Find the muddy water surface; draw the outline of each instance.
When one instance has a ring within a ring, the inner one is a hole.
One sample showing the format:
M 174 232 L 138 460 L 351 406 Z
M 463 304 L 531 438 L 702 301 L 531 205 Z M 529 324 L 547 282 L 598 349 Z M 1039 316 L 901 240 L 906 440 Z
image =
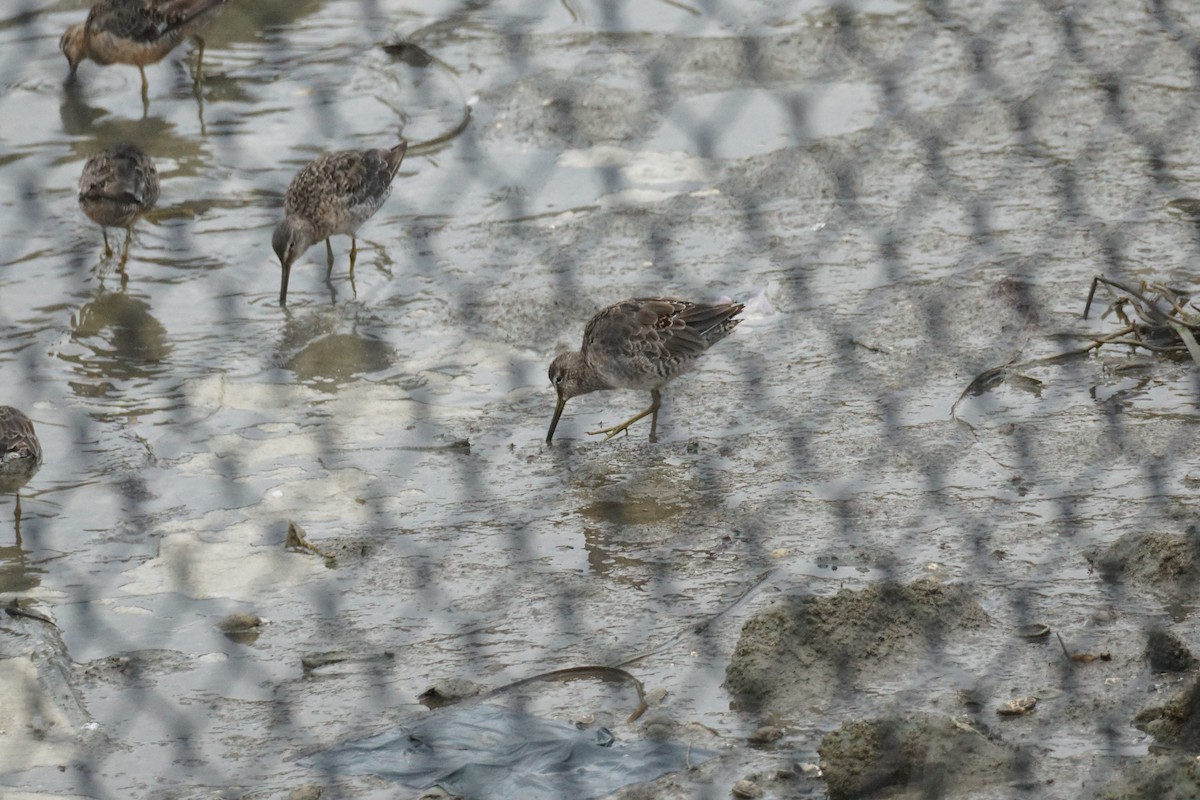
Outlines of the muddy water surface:
M 1012 736 L 1051 754 L 1037 764 L 1048 796 L 1103 777 L 1147 742 L 1127 721 L 1147 689 L 1138 635 L 1166 612 L 1152 598 L 1114 595 L 1096 582 L 1081 554 L 1140 525 L 1175 529 L 1194 512 L 1192 396 L 1185 366 L 1116 353 L 1030 371 L 1043 385 L 1010 383 L 949 409 L 977 373 L 1015 357 L 1047 355 L 1108 324 L 1077 319 L 1092 273 L 1112 269 L 1187 284 L 1196 251 L 1191 228 L 1165 206 L 1200 179 L 1200 156 L 1185 136 L 1191 68 L 1169 35 L 1135 10 L 1101 7 L 1081 21 L 1089 47 L 1145 54 L 1124 64 L 1130 124 L 1113 119 L 1085 55 L 1072 60 L 1040 5 L 1013 20 L 1005 7 L 937 19 L 905 3 L 861 3 L 850 32 L 822 4 L 516 3 L 470 5 L 316 1 L 232 5 L 206 30 L 205 82 L 194 91 L 190 44 L 149 70 L 149 108 L 143 109 L 136 69 L 85 64 L 70 85 L 56 39 L 87 11 L 79 2 L 30 3 L 0 21 L 0 402 L 24 408 L 39 426 L 47 463 L 25 491 L 19 543 L 6 500 L 0 509 L 0 595 L 35 599 L 56 618 L 102 742 L 4 767 L 2 785 L 105 797 L 268 795 L 322 779 L 293 757 L 404 718 L 427 685 L 451 676 L 498 684 L 548 669 L 628 661 L 647 686 L 668 691 L 660 713 L 713 729 L 727 756 L 678 794 L 726 796 L 733 781 L 815 761 L 820 733 L 891 703 L 947 711 L 959 676 L 989 675 L 1028 694 L 1062 692 L 1050 649 L 1022 649 L 1007 632 L 1030 616 L 1099 637 L 1116 663 L 1069 711 L 1047 713 Z M 812 703 L 773 752 L 742 745 L 763 718 L 733 710 L 720 682 L 745 616 L 781 592 L 819 593 L 932 574 L 969 584 L 994 622 L 992 637 L 959 644 L 870 694 Z M 543 442 L 553 403 L 545 366 L 600 306 L 636 293 L 750 301 L 745 323 L 667 394 L 657 446 L 642 431 L 606 444 L 584 433 L 632 414 L 647 398 L 615 392 L 572 400 L 552 448 Z M 320 150 L 388 145 L 403 134 L 413 144 L 390 200 L 362 230 L 353 282 L 342 237 L 329 280 L 320 246 L 295 265 L 285 311 L 270 237 L 291 175 Z M 136 228 L 124 283 L 74 199 L 86 155 L 125 138 L 152 153 L 163 181 L 159 208 Z M 578 688 L 548 695 L 545 714 L 595 716 L 623 736 L 639 735 L 619 697 Z M 267 621 L 252 643 L 233 642 L 214 626 L 232 611 L 254 611 Z M 1171 180 L 1152 181 L 1138 131 L 1162 127 Z M 404 39 L 436 57 L 423 67 L 394 60 L 377 45 Z M 284 551 L 288 519 L 331 558 Z M 338 785 L 344 796 L 394 796 L 394 787 L 357 778 Z M 355 658 L 308 671 L 301 659 L 333 650 Z M 796 779 L 776 794 L 823 796 L 821 782 Z M 987 40 L 994 57 L 980 74 L 975 43 Z M 1094 633 L 1097 608 L 1111 626 Z

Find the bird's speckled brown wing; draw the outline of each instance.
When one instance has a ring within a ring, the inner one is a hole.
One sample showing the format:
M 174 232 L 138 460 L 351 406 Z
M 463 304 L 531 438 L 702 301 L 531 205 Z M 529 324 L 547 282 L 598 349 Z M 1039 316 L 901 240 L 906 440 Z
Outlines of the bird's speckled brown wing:
M 80 197 L 103 198 L 135 203 L 146 208 L 152 207 L 157 200 L 159 192 L 159 182 L 156 168 L 152 160 L 135 145 L 124 143 L 93 156 L 87 161 L 79 183 Z
M 144 213 L 156 204 L 159 194 L 159 178 L 153 161 L 135 145 L 124 143 L 90 157 L 86 163 L 79 182 L 79 202 L 88 216 L 101 225 L 126 226 L 135 215 Z
M 225 0 L 102 0 L 92 7 L 85 26 L 90 37 L 105 34 L 139 44 L 152 44 L 164 39 L 180 40 L 189 34 L 190 25 L 207 12 L 224 3 Z
M 589 323 L 585 330 L 582 352 L 594 362 L 629 371 L 669 378 L 730 332 L 741 320 L 733 319 L 744 307 L 740 304 L 700 304 L 669 298 L 634 298 L 613 305 L 599 312 Z
M 0 477 L 18 475 L 26 477 L 36 470 L 42 460 L 42 451 L 32 423 L 27 416 L 20 411 L 10 406 L 0 406 Z
M 288 188 L 284 204 L 287 215 L 298 215 L 310 221 L 317 229 L 317 239 L 324 238 L 333 233 L 348 233 L 359 225 L 376 212 L 390 194 L 392 181 L 398 170 L 404 149 L 403 143 L 392 150 L 340 151 L 320 156 L 300 170 Z

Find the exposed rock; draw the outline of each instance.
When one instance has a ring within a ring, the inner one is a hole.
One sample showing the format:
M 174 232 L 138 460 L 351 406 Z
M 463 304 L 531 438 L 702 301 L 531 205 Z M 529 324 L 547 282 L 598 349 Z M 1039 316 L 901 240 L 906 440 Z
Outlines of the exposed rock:
M 1153 672 L 1180 672 L 1185 671 L 1194 665 L 1195 660 L 1186 645 L 1176 636 L 1168 631 L 1157 629 L 1148 634 L 1145 655 Z
M 826 736 L 818 749 L 831 800 L 847 800 L 867 797 L 894 787 L 914 788 L 923 796 L 957 796 L 970 789 L 1010 779 L 1014 763 L 1022 754 L 994 742 L 978 729 L 946 717 L 917 715 L 903 719 L 881 719 L 847 722 Z
M 323 787 L 317 784 L 305 784 L 291 791 L 287 796 L 287 800 L 318 800 L 323 795 L 324 791 Z
M 1134 726 L 1146 732 L 1163 744 L 1175 745 L 1194 750 L 1200 747 L 1200 680 L 1196 680 L 1163 705 L 1145 708 L 1134 717 Z
M 732 796 L 738 798 L 761 798 L 764 793 L 762 788 L 754 781 L 747 779 L 743 779 L 734 784 L 731 791 Z
M 1097 800 L 1193 800 L 1200 795 L 1200 765 L 1192 755 L 1147 757 L 1122 770 L 1120 775 L 1103 788 L 1097 796 Z
M 246 631 L 254 629 L 262 625 L 262 619 L 257 615 L 250 612 L 237 612 L 227 616 L 219 622 L 217 626 L 220 631 L 227 633 L 234 633 Z
M 763 725 L 754 731 L 747 739 L 748 743 L 753 746 L 764 746 L 772 743 L 779 739 L 783 734 L 783 729 L 777 726 L 771 725 Z
M 830 597 L 788 597 L 750 618 L 744 626 L 727 670 L 725 685 L 742 709 L 755 709 L 770 703 L 774 712 L 786 714 L 800 708 L 814 696 L 851 683 L 864 670 L 895 670 L 897 661 L 924 655 L 957 629 L 979 626 L 988 618 L 965 587 L 945 585 L 934 579 L 921 579 L 907 586 L 892 584 L 875 585 L 859 591 L 844 590 Z
M 263 621 L 258 615 L 250 612 L 237 612 L 229 615 L 219 622 L 217 627 L 230 640 L 240 644 L 252 644 L 259 638 Z
M 1131 533 L 1122 537 L 1102 552 L 1091 556 L 1091 561 L 1105 579 L 1112 582 L 1125 580 L 1147 588 L 1172 591 L 1186 581 L 1190 585 L 1199 575 L 1196 556 L 1200 549 L 1200 533 L 1193 526 L 1183 535 L 1159 533 Z

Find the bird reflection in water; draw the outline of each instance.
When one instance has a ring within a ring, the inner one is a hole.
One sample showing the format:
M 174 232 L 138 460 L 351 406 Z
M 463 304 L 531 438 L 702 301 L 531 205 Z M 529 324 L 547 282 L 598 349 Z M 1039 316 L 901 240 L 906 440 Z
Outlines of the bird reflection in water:
M 72 341 L 84 348 L 60 353 L 60 357 L 75 364 L 81 375 L 89 379 L 89 384 L 71 384 L 78 394 L 106 394 L 112 382 L 154 378 L 163 372 L 164 366 L 172 351 L 165 326 L 150 313 L 150 306 L 146 301 L 123 292 L 114 293 L 101 290 L 98 295 L 72 315 L 70 323 Z
M 397 357 L 394 349 L 386 340 L 386 334 L 380 321 L 378 334 L 373 330 L 375 319 L 369 314 L 363 321 L 361 308 L 352 304 L 335 307 L 329 307 L 298 314 L 288 314 L 275 355 L 276 363 L 294 373 L 299 381 L 316 388 L 331 391 L 360 375 L 382 372 L 392 367 Z

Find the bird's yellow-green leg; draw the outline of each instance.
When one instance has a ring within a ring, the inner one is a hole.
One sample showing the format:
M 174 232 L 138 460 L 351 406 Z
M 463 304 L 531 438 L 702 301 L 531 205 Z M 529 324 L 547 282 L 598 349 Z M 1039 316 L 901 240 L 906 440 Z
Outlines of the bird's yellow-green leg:
M 349 272 L 351 277 L 353 277 L 357 250 L 356 249 L 356 237 L 352 236 L 352 246 L 349 259 Z
M 658 389 L 651 390 L 652 398 L 652 405 L 648 408 L 622 423 L 608 428 L 588 432 L 589 435 L 595 435 L 606 434 L 606 441 L 623 432 L 628 433 L 628 428 L 634 423 L 647 416 L 652 414 L 652 424 L 650 436 L 650 441 L 656 443 L 657 414 L 661 404 L 661 396 Z
M 132 237 L 132 227 L 127 228 L 127 234 L 122 251 L 118 267 L 120 273 L 122 277 L 122 285 L 124 286 L 127 279 L 126 271 L 125 269 Z
M 22 514 L 20 504 L 20 496 L 18 491 L 15 496 L 16 500 L 14 515 L 14 529 L 16 546 L 20 549 L 23 545 L 21 534 L 21 524 Z
M 327 257 L 327 280 L 331 277 L 334 258 L 330 239 L 326 237 Z
M 107 232 L 106 228 L 102 227 L 102 233 L 104 242 L 105 250 L 105 258 L 112 257 L 112 250 L 107 236 Z
M 198 46 L 198 51 L 196 73 L 194 77 L 194 84 L 197 88 L 202 84 L 203 80 L 202 64 L 205 47 L 205 40 L 199 36 L 195 36 L 194 38 Z

